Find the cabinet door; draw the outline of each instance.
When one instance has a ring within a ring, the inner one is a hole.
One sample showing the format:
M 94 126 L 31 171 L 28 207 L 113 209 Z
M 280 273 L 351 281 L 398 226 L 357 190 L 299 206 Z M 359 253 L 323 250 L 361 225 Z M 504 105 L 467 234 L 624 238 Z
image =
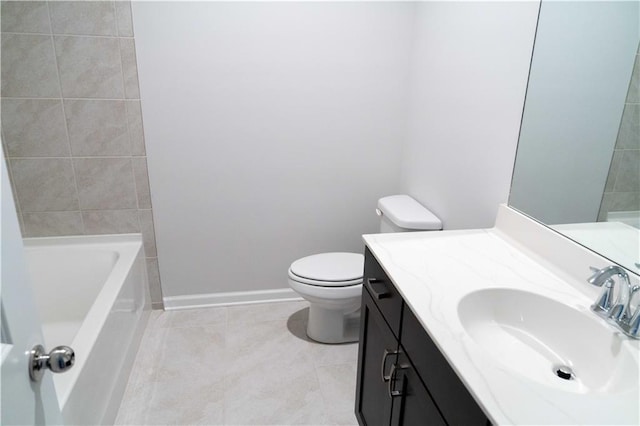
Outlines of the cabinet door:
M 388 387 L 386 379 L 393 364 L 397 362 L 397 356 L 398 342 L 375 305 L 371 296 L 368 291 L 364 289 L 361 316 L 360 343 L 358 361 L 358 377 L 356 395 L 356 416 L 360 425 L 365 426 L 390 425 L 392 400 L 388 393 Z
M 392 425 L 415 426 L 446 426 L 446 424 L 427 390 L 417 374 L 414 367 L 401 349 L 398 362 L 394 367 L 391 373 L 389 392 L 394 398 L 392 410 Z
M 488 425 L 488 420 L 463 383 L 407 305 L 405 305 L 402 313 L 401 343 L 417 373 L 428 390 L 443 416 L 450 425 Z

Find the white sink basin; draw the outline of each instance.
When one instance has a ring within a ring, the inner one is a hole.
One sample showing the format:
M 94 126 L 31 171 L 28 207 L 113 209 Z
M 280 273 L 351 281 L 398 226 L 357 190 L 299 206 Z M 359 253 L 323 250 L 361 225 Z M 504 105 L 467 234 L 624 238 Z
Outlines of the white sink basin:
M 629 348 L 621 344 L 626 337 L 588 311 L 584 312 L 546 297 L 520 290 L 493 288 L 473 292 L 463 297 L 458 306 L 458 314 L 464 328 L 474 341 L 496 362 L 512 371 L 544 385 L 568 391 L 581 393 L 596 392 L 607 393 L 620 392 L 638 387 L 638 361 Z M 560 368 L 573 372 L 571 379 L 563 378 L 556 371 Z

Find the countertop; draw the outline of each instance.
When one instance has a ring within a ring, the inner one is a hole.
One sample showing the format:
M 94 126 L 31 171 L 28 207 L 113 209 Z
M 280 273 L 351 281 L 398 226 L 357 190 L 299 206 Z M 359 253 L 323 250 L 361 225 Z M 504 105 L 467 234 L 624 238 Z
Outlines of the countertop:
M 621 337 L 622 343 L 635 356 L 636 368 L 631 371 L 615 371 L 615 375 L 625 375 L 636 384 L 614 392 L 607 389 L 606 379 L 601 386 L 586 386 L 579 380 L 561 382 L 551 371 L 527 376 L 509 367 L 492 356 L 466 332 L 458 316 L 458 304 L 465 295 L 478 290 L 490 288 L 506 288 L 532 292 L 555 300 L 591 315 L 605 327 L 610 326 L 589 311 L 597 291 L 584 280 L 589 274 L 588 264 L 584 266 L 584 277 L 572 276 L 571 266 L 564 270 L 553 263 L 559 259 L 574 258 L 601 268 L 611 262 L 582 248 L 563 237 L 549 234 L 550 230 L 532 221 L 512 216 L 520 214 L 503 206 L 494 229 L 364 235 L 364 241 L 396 286 L 406 302 L 490 420 L 495 424 L 640 424 L 640 374 L 637 368 L 640 349 L 639 341 Z M 519 234 L 533 238 L 537 247 L 529 248 Z M 580 334 L 566 338 L 589 339 L 586 335 Z M 572 245 L 576 246 L 576 255 L 571 255 Z M 581 270 L 583 265 L 572 265 L 573 269 Z M 619 334 L 611 327 L 611 335 Z

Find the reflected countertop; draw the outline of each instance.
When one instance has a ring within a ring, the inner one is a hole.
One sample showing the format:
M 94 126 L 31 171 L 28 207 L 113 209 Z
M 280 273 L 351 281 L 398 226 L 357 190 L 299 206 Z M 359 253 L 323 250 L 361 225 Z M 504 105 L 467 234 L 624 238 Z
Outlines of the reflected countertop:
M 621 222 L 596 222 L 594 223 L 584 223 L 551 225 L 550 227 L 555 230 L 583 245 L 596 251 L 609 259 L 613 259 L 624 267 L 640 275 L 640 229 Z

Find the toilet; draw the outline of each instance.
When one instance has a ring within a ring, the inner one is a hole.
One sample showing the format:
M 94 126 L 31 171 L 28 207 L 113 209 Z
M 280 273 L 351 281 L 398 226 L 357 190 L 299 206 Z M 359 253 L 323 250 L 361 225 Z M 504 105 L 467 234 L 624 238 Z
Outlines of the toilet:
M 310 303 L 307 332 L 309 338 L 322 343 L 344 343 L 357 341 L 359 337 L 360 310 L 364 264 L 364 257 L 361 253 L 332 252 L 308 256 L 294 261 L 288 271 L 288 282 L 290 287 Z M 436 231 L 442 229 L 442 223 L 433 213 L 412 198 L 406 195 L 394 195 L 379 199 L 376 212 L 380 217 L 380 232 Z

